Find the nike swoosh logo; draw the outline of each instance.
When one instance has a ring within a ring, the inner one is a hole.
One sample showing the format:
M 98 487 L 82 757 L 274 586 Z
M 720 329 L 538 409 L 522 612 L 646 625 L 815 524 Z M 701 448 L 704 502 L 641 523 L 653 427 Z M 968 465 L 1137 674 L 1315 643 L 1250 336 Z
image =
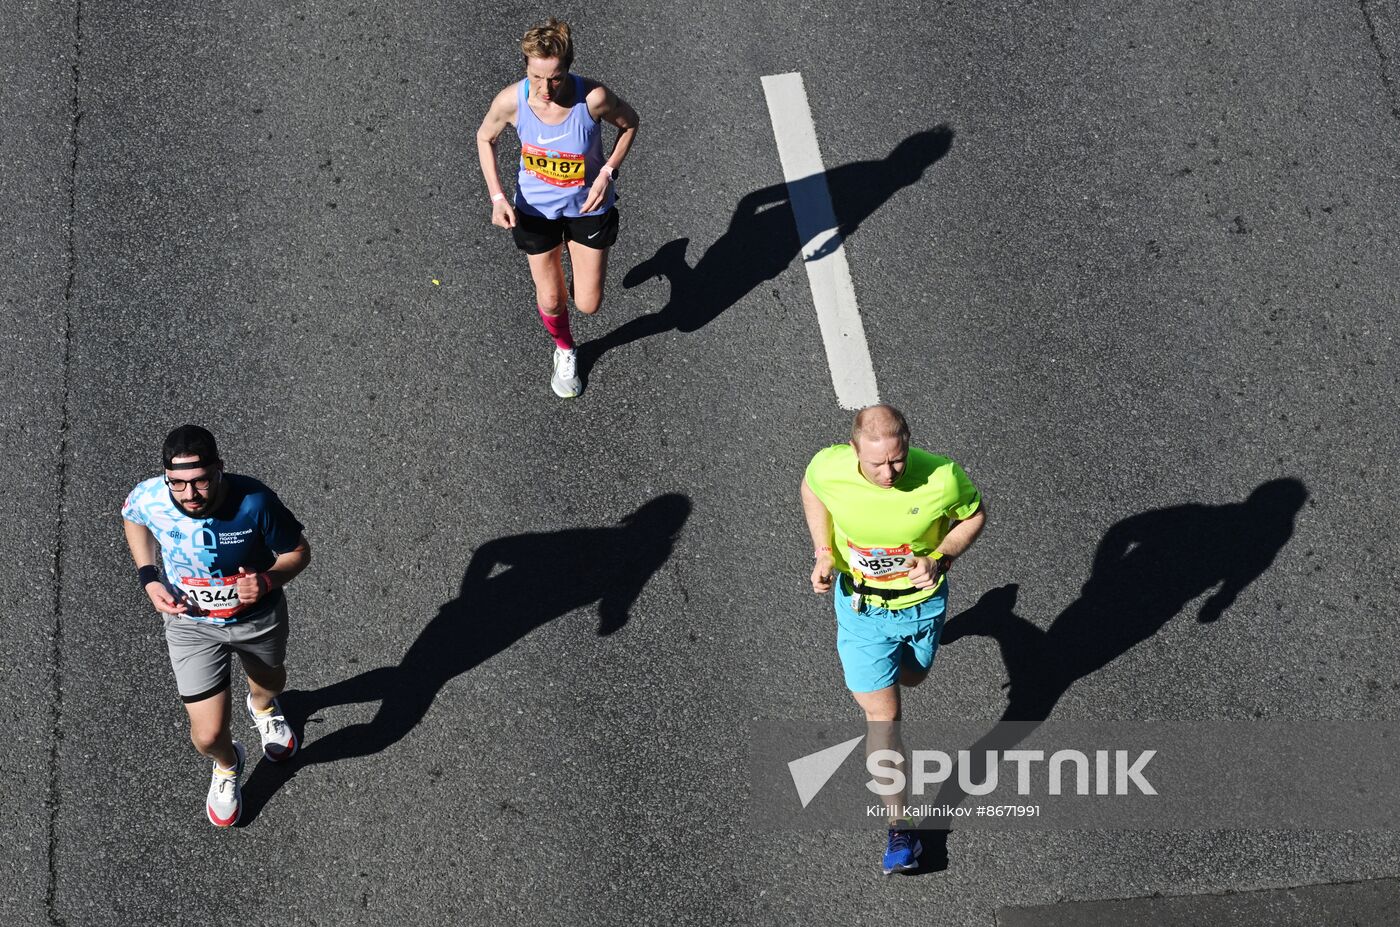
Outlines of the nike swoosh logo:
M 601 229 L 593 233 L 586 236 L 587 239 L 591 239 L 595 237 L 601 233 Z
M 569 132 L 564 132 L 566 133 L 550 138 L 541 138 L 539 143 L 543 144 L 561 140 L 569 136 Z

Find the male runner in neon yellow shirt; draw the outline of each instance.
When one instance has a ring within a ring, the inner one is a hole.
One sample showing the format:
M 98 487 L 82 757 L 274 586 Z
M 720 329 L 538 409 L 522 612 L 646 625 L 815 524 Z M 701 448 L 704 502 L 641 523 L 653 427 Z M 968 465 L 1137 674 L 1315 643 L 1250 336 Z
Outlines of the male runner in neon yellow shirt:
M 909 447 L 909 428 L 902 414 L 889 405 L 874 405 L 855 416 L 850 443 L 831 446 L 813 457 L 801 485 L 804 513 L 814 549 L 813 590 L 821 595 L 834 589 L 839 653 L 847 686 L 865 713 L 870 730 L 866 750 L 898 748 L 899 685 L 914 687 L 924 680 L 931 666 L 946 614 L 948 568 L 981 533 L 987 516 L 980 494 L 961 467 L 950 459 Z M 917 868 L 921 845 L 909 832 L 892 822 L 882 868 L 886 874 Z

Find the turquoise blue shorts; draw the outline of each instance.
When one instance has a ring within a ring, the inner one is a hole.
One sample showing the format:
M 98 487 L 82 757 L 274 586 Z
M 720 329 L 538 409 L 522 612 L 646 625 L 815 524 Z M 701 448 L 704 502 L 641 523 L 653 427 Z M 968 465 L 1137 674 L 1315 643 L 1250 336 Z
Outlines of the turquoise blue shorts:
M 923 603 L 893 611 L 867 604 L 861 613 L 852 610 L 848 593 L 843 593 L 841 581 L 835 583 L 835 609 L 838 629 L 837 646 L 847 686 L 852 692 L 872 692 L 895 684 L 902 666 L 916 672 L 927 672 L 932 664 L 946 615 L 948 583 L 946 578 L 937 593 Z

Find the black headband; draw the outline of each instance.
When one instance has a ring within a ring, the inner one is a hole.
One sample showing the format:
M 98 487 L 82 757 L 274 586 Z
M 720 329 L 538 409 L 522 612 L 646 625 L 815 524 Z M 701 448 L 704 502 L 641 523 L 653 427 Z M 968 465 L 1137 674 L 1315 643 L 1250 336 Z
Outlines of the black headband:
M 166 470 L 185 470 L 218 465 L 218 461 L 208 462 L 203 457 L 199 457 L 194 460 L 176 463 L 171 461 L 166 461 L 164 465 Z

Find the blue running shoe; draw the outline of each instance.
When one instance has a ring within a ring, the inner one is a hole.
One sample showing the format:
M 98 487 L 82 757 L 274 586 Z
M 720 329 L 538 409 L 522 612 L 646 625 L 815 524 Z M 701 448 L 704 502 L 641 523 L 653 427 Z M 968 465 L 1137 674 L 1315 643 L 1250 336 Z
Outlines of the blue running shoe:
M 888 835 L 888 844 L 883 856 L 883 874 L 888 875 L 897 872 L 907 872 L 918 868 L 918 860 L 922 850 L 922 844 L 911 831 L 891 829 Z

